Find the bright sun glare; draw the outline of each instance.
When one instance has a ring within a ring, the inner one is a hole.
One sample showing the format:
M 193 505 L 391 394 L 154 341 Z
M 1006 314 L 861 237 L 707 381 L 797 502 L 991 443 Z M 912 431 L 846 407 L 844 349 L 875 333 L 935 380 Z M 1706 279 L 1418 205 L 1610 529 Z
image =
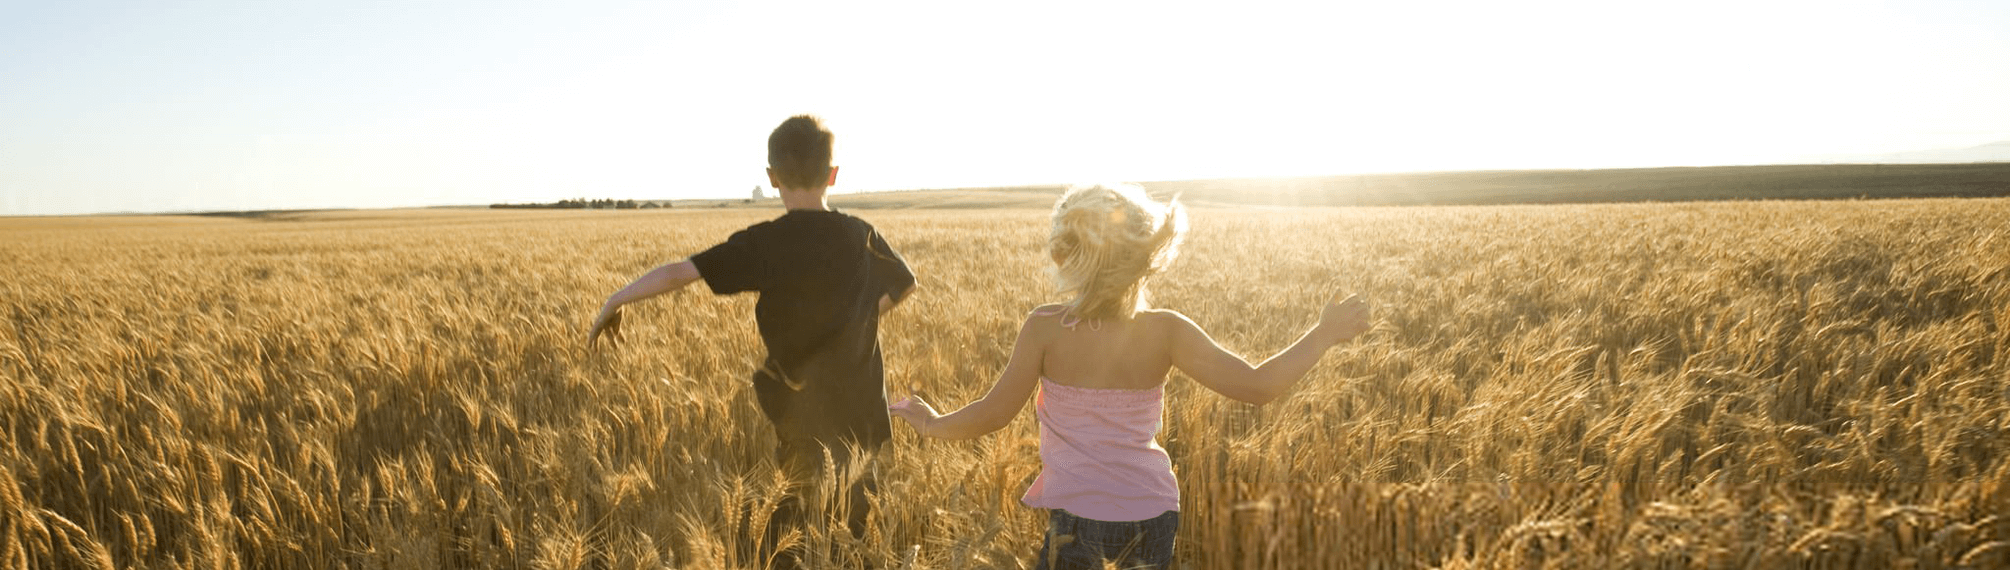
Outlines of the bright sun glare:
M 1949 3 L 1820 2 L 1340 4 L 1240 3 L 1231 8 L 1132 3 L 1035 2 L 1004 10 L 944 3 L 884 2 L 755 8 L 727 3 L 546 6 L 271 7 L 231 11 L 169 6 L 6 8 L 0 33 L 28 49 L 0 49 L 0 69 L 16 80 L 0 98 L 1 212 L 356 207 L 550 200 L 571 197 L 659 198 L 740 196 L 760 182 L 765 132 L 790 113 L 821 113 L 838 129 L 844 174 L 838 191 L 1427 170 L 1569 168 L 1805 162 L 1832 155 L 1969 146 L 2010 138 L 2010 76 L 1975 72 L 2010 65 L 2004 10 Z

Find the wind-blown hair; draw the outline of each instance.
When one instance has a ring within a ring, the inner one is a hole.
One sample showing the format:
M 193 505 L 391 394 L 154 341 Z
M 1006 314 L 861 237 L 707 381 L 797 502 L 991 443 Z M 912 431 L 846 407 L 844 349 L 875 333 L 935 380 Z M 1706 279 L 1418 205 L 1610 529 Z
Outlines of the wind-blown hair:
M 1049 248 L 1055 263 L 1053 274 L 1059 294 L 1070 298 L 1064 303 L 1073 317 L 1084 319 L 1127 318 L 1148 307 L 1147 279 L 1165 269 L 1175 259 L 1186 230 L 1186 209 L 1175 199 L 1163 204 L 1150 199 L 1141 187 L 1133 184 L 1097 184 L 1072 186 L 1055 204 Z

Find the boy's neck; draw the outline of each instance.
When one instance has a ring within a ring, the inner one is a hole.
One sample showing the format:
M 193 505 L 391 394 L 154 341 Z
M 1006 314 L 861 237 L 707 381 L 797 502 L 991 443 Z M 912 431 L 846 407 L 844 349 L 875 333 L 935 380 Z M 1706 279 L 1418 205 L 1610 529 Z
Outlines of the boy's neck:
M 783 188 L 779 192 L 782 203 L 787 210 L 830 210 L 826 197 L 826 189 L 812 190 L 795 190 Z

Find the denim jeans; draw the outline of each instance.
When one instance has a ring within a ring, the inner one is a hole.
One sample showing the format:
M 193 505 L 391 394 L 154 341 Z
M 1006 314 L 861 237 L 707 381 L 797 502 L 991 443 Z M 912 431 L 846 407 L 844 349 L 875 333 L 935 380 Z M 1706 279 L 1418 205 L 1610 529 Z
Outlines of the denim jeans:
M 1119 569 L 1169 569 L 1173 556 L 1173 545 L 1179 522 L 1178 511 L 1168 511 L 1156 517 L 1140 521 L 1112 522 L 1083 518 L 1060 509 L 1050 511 L 1050 523 L 1036 566 L 1038 570 L 1080 570 L 1101 569 L 1105 560 L 1114 561 Z

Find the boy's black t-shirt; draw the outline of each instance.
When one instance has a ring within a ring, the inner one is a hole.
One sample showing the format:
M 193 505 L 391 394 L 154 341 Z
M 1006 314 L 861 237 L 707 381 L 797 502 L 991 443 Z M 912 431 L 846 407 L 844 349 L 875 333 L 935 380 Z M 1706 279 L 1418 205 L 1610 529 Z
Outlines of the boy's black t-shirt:
M 866 221 L 837 211 L 791 210 L 779 218 L 754 225 L 733 234 L 725 242 L 690 257 L 701 276 L 716 295 L 757 290 L 756 323 L 768 352 L 763 368 L 753 376 L 757 397 L 763 410 L 784 438 L 808 437 L 831 445 L 847 439 L 869 446 L 883 444 L 891 434 L 884 393 L 882 357 L 877 339 L 878 301 L 883 296 L 899 297 L 915 283 L 907 264 Z

